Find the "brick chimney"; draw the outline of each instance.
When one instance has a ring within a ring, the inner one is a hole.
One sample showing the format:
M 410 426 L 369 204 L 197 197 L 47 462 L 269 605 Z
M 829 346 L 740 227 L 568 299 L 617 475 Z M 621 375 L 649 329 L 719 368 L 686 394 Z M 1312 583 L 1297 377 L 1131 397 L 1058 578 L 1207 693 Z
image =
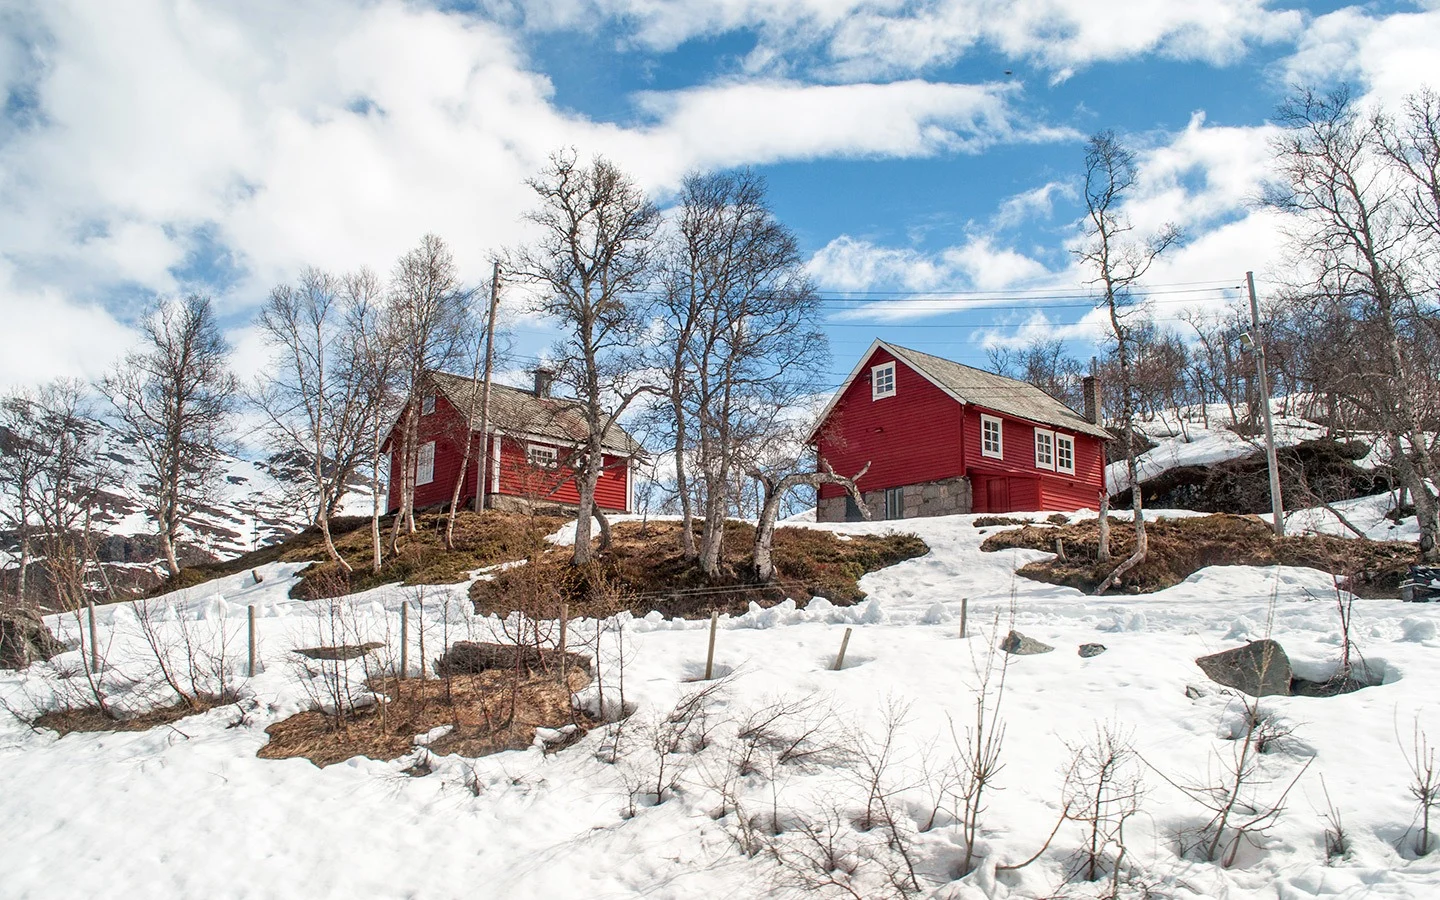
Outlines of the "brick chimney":
M 551 391 L 551 387 L 555 373 L 552 369 L 541 367 L 533 370 L 534 380 L 534 393 L 537 398 L 549 398 Z
M 1096 425 L 1101 424 L 1102 406 L 1100 384 L 1098 377 L 1093 374 L 1082 378 L 1082 390 L 1084 397 L 1084 418 Z

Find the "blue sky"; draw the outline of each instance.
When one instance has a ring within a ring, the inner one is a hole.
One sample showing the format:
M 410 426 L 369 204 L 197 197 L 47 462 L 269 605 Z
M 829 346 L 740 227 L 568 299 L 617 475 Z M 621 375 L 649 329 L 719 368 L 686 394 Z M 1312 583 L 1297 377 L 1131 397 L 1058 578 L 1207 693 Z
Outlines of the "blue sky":
M 0 77 L 7 97 L 0 132 L 0 323 L 0 383 L 100 373 L 133 341 L 133 316 L 154 295 L 201 288 L 219 297 L 242 372 L 264 365 L 250 320 L 269 288 L 309 263 L 340 271 L 366 264 L 382 272 L 427 230 L 447 238 L 468 278 L 484 278 L 491 254 L 525 239 L 526 178 L 559 146 L 611 156 L 664 203 L 686 170 L 751 165 L 767 177 L 776 213 L 795 231 L 825 297 L 872 302 L 829 304 L 835 382 L 875 337 L 980 364 L 988 347 L 1056 335 L 1085 355 L 1095 335 L 1071 255 L 1080 209 L 1075 199 L 1086 135 L 1114 128 L 1140 156 L 1142 183 L 1127 210 L 1141 232 L 1175 221 L 1190 241 L 1154 272 L 1158 318 L 1169 323 L 1187 306 L 1221 303 L 1252 268 L 1264 289 L 1285 266 L 1278 220 L 1250 202 L 1268 177 L 1266 120 L 1292 84 L 1353 83 L 1370 103 L 1391 103 L 1426 84 L 1440 87 L 1440 8 L 1433 2 L 1344 3 L 997 0 L 554 0 L 453 3 L 136 0 L 49 0 L 42 4 L 0 1 Z M 517 368 L 548 344 L 545 324 L 515 313 Z M 945 302 L 894 304 L 874 300 L 946 296 Z

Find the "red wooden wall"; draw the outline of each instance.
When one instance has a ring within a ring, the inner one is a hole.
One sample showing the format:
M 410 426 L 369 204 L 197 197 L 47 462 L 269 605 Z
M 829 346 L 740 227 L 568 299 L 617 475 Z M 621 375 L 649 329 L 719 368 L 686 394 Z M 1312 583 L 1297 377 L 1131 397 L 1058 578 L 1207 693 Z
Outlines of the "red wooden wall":
M 416 486 L 415 508 L 449 503 L 462 461 L 462 415 L 441 395 L 436 395 L 434 412 L 419 419 L 419 443 L 436 442 L 434 477 L 431 482 Z M 529 444 L 555 446 L 506 435 L 501 441 L 500 493 L 545 502 L 578 503 L 578 493 L 573 481 L 555 488 L 564 474 L 546 472 L 528 464 Z M 602 474 L 596 488 L 596 500 L 601 509 L 624 512 L 627 508 L 629 468 L 625 458 L 605 454 Z M 471 454 L 461 495 L 461 503 L 475 498 L 480 442 L 479 435 L 471 435 Z M 387 508 L 392 512 L 399 507 L 401 483 L 400 454 L 392 449 Z M 556 445 L 557 457 L 562 461 L 574 450 Z M 494 453 L 492 440 L 485 451 Z M 494 457 L 487 456 L 487 469 Z
M 960 432 L 961 428 L 961 407 L 947 394 L 901 362 L 896 365 L 896 395 L 872 401 L 869 367 L 895 360 L 892 354 L 879 347 L 834 407 L 818 438 L 820 455 L 841 475 L 852 475 L 868 462 L 872 465 L 858 486 L 863 492 L 954 477 L 963 472 Z M 821 497 L 843 496 L 843 487 L 822 484 Z
M 975 512 L 1095 509 L 1103 479 L 1103 448 L 1099 439 L 1046 425 L 1039 426 L 1075 438 L 1076 474 L 1057 473 L 1035 468 L 1034 424 L 959 402 L 901 362 L 896 363 L 896 396 L 871 400 L 870 367 L 895 360 L 887 350 L 878 347 L 840 398 L 817 437 L 819 452 L 839 474 L 852 474 L 869 460 L 871 467 L 858 486 L 865 492 L 968 475 L 971 480 Z M 1002 459 L 988 458 L 981 454 L 981 412 L 1002 418 Z M 995 492 L 1004 502 L 1004 509 L 991 509 L 988 479 L 1005 478 Z M 844 495 L 840 486 L 823 485 L 819 496 L 826 498 Z

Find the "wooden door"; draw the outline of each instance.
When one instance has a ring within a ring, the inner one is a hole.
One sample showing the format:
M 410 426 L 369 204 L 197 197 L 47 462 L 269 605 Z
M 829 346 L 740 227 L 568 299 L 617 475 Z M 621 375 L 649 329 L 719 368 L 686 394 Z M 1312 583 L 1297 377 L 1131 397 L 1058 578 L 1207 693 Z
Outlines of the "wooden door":
M 1008 479 L 1003 477 L 994 477 L 986 479 L 987 511 L 991 513 L 1002 513 L 1011 511 L 1008 484 Z

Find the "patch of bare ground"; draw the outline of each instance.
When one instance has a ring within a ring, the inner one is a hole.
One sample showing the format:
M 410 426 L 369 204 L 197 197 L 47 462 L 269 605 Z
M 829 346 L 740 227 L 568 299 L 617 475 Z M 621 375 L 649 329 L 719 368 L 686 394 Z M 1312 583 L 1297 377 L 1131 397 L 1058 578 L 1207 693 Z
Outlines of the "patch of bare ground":
M 620 522 L 612 528 L 612 545 L 589 572 L 570 570 L 568 549 L 554 548 L 532 559 L 527 566 L 513 568 L 474 585 L 470 591 L 478 613 L 503 615 L 529 606 L 520 599 L 534 593 L 536 584 L 544 584 L 572 603 L 572 614 L 607 614 L 617 609 L 591 609 L 593 604 L 617 605 L 641 616 L 653 610 L 672 617 L 702 617 L 714 612 L 742 613 L 752 601 L 766 607 L 789 597 L 802 602 L 817 595 L 843 606 L 865 599 L 857 581 L 865 574 L 929 552 L 928 545 L 912 534 L 838 536 L 825 530 L 779 527 L 774 534 L 775 581 L 757 584 L 748 570 L 755 526 L 742 522 L 727 522 L 722 549 L 720 575 L 711 579 L 680 553 L 679 522 Z M 701 527 L 695 527 L 697 543 Z
M 201 695 L 192 703 L 181 701 L 171 705 L 156 708 L 141 714 L 130 716 L 119 716 L 108 713 L 96 706 L 79 706 L 47 711 L 30 722 L 35 727 L 53 730 L 62 736 L 75 732 L 129 732 L 144 731 L 158 726 L 169 725 L 191 716 L 203 713 L 214 708 L 235 703 L 239 697 L 232 695 Z
M 572 695 L 590 682 L 590 676 L 579 667 L 571 669 L 564 684 L 557 673 L 538 673 L 517 679 L 515 672 L 496 670 L 436 679 L 382 680 L 371 685 L 387 701 L 340 717 L 316 710 L 300 712 L 265 729 L 270 739 L 256 754 L 265 759 L 305 758 L 322 767 L 359 756 L 382 760 L 399 759 L 414 750 L 414 737 L 441 726 L 451 726 L 451 731 L 427 745 L 437 755 L 457 754 L 468 758 L 531 746 L 538 727 L 557 728 L 574 723 L 582 732 L 595 723 L 572 705 Z
M 1382 542 L 1322 535 L 1275 537 L 1267 524 L 1254 517 L 1219 514 L 1210 516 L 1152 520 L 1147 523 L 1149 553 L 1145 561 L 1125 575 L 1113 592 L 1148 593 L 1176 585 L 1201 568 L 1214 565 L 1286 565 L 1316 568 L 1345 580 L 1346 587 L 1362 596 L 1396 596 L 1408 565 L 1419 560 L 1415 545 L 1403 542 Z M 981 543 L 986 552 L 1020 547 L 1055 553 L 1057 538 L 1062 542 L 1066 559 L 1055 558 L 1027 564 L 1017 571 L 1025 577 L 1091 592 L 1135 546 L 1131 524 L 1111 518 L 1111 551 L 1114 562 L 1098 564 L 1098 519 L 1058 527 L 1035 525 L 994 534 Z

